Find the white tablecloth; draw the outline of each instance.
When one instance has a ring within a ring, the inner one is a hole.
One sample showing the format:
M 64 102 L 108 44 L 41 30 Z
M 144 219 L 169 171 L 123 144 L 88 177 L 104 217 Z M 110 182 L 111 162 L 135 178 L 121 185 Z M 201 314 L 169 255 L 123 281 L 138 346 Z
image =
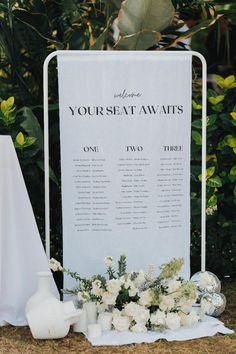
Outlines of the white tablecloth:
M 231 334 L 235 332 L 225 327 L 223 323 L 217 319 L 209 316 L 204 316 L 201 322 L 190 327 L 182 327 L 174 331 L 170 330 L 166 330 L 162 332 L 155 332 L 149 331 L 144 334 L 138 334 L 130 332 L 121 332 L 113 331 L 103 332 L 102 337 L 94 339 L 87 336 L 87 338 L 93 346 L 107 346 L 124 345 L 138 343 L 152 343 L 160 339 L 165 339 L 168 341 L 182 341 L 200 338 L 209 336 L 213 336 L 218 333 L 223 334 Z

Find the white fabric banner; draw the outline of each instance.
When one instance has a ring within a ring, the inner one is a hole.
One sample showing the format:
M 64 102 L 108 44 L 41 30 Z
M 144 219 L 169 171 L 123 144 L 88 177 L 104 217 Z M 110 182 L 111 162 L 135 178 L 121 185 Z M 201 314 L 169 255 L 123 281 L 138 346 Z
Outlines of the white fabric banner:
M 58 56 L 61 151 L 64 266 L 77 271 L 84 276 L 100 273 L 104 274 L 103 257 L 110 255 L 117 260 L 122 253 L 127 256 L 129 270 L 146 268 L 149 263 L 159 266 L 173 257 L 183 257 L 185 261 L 183 276 L 188 278 L 190 273 L 190 149 L 192 82 L 192 61 L 189 54 L 177 55 L 173 52 L 160 55 L 156 52 L 88 52 L 82 51 L 70 56 Z M 67 279 L 64 286 L 68 287 L 73 284 Z
M 12 140 L 10 136 L 0 136 L 0 326 L 7 323 L 18 326 L 22 326 L 27 324 L 27 320 L 25 316 L 25 306 L 28 300 L 37 291 L 37 272 L 44 271 L 49 271 L 48 261 L 42 244 L 25 184 Z M 55 295 L 59 295 L 54 282 L 52 282 L 52 289 Z

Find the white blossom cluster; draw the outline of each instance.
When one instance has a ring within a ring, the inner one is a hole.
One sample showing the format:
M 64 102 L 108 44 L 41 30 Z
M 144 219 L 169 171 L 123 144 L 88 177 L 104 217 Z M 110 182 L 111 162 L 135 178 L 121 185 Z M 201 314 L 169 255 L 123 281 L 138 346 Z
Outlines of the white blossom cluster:
M 63 271 L 63 267 L 62 267 L 60 262 L 53 258 L 51 258 L 49 262 L 49 266 L 51 270 L 52 269 L 54 272 L 59 271 Z
M 94 280 L 89 294 L 88 292 L 81 290 L 78 294 L 79 299 L 85 301 L 91 301 L 91 296 L 97 297 L 97 307 L 99 312 L 103 312 L 112 309 L 113 317 L 112 323 L 115 330 L 120 331 L 132 331 L 138 333 L 144 333 L 149 329 L 169 329 L 174 330 L 182 326 L 189 326 L 199 321 L 199 316 L 192 309 L 192 305 L 196 302 L 197 294 L 196 286 L 191 282 L 187 282 L 179 279 L 178 275 L 182 263 L 178 259 L 176 261 L 163 266 L 162 274 L 167 274 L 169 278 L 159 279 L 159 286 L 154 286 L 155 282 L 158 278 L 154 276 L 155 270 L 154 266 L 149 266 L 147 272 L 141 270 L 137 272 L 132 272 L 113 279 L 107 280 L 104 286 L 100 280 Z M 104 261 L 107 268 L 113 269 L 113 259 L 109 255 Z M 124 293 L 130 299 L 117 308 L 117 302 L 122 297 Z
M 209 216 L 215 215 L 214 214 L 218 209 L 217 205 L 213 205 L 215 206 L 209 207 L 206 209 L 206 214 Z
M 199 321 L 199 316 L 192 309 L 192 305 L 196 302 L 197 296 L 197 287 L 193 282 L 182 280 L 179 276 L 183 263 L 182 259 L 174 259 L 170 262 L 162 266 L 159 277 L 155 276 L 155 270 L 154 266 L 149 266 L 147 271 L 142 270 L 128 273 L 125 271 L 116 274 L 113 268 L 114 266 L 112 256 L 107 256 L 104 261 L 110 278 L 106 279 L 100 276 L 80 281 L 79 287 L 79 291 L 77 292 L 78 300 L 85 302 L 93 301 L 96 303 L 98 312 L 111 311 L 113 315 L 112 322 L 113 328 L 118 331 L 130 331 L 138 333 L 144 333 L 148 330 L 167 329 L 175 330 L 181 326 L 189 326 Z

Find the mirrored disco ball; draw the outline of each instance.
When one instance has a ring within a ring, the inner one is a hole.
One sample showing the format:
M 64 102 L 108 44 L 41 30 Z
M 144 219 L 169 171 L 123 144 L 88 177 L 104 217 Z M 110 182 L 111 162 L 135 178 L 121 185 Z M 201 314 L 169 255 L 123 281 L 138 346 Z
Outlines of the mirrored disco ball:
M 199 293 L 200 298 L 204 293 L 220 293 L 221 289 L 221 283 L 217 276 L 213 273 L 208 271 L 202 272 L 201 271 L 196 273 L 191 277 L 191 279 L 190 280 L 195 283 L 197 287 L 200 294 Z
M 221 293 L 206 293 L 202 296 L 201 301 L 201 311 L 207 315 L 217 317 L 221 314 L 222 314 L 225 309 L 226 305 L 226 300 L 225 296 Z

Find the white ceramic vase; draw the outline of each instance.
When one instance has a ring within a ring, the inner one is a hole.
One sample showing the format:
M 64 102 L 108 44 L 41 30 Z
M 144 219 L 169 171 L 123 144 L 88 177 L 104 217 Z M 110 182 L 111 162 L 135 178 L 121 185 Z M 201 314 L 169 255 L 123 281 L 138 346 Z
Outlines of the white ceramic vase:
M 26 314 L 36 306 L 42 303 L 45 300 L 51 298 L 57 299 L 56 298 L 50 290 L 51 281 L 52 277 L 52 273 L 50 272 L 39 272 L 37 273 L 38 279 L 38 288 L 35 294 L 31 296 L 27 303 L 25 308 L 25 312 Z
M 26 315 L 30 329 L 32 334 L 35 339 L 57 339 L 65 337 L 68 333 L 71 325 L 78 321 L 81 310 L 76 310 L 72 301 L 67 302 L 63 303 L 55 298 L 49 298 L 44 300 L 39 304 L 38 304 L 28 311 Z

